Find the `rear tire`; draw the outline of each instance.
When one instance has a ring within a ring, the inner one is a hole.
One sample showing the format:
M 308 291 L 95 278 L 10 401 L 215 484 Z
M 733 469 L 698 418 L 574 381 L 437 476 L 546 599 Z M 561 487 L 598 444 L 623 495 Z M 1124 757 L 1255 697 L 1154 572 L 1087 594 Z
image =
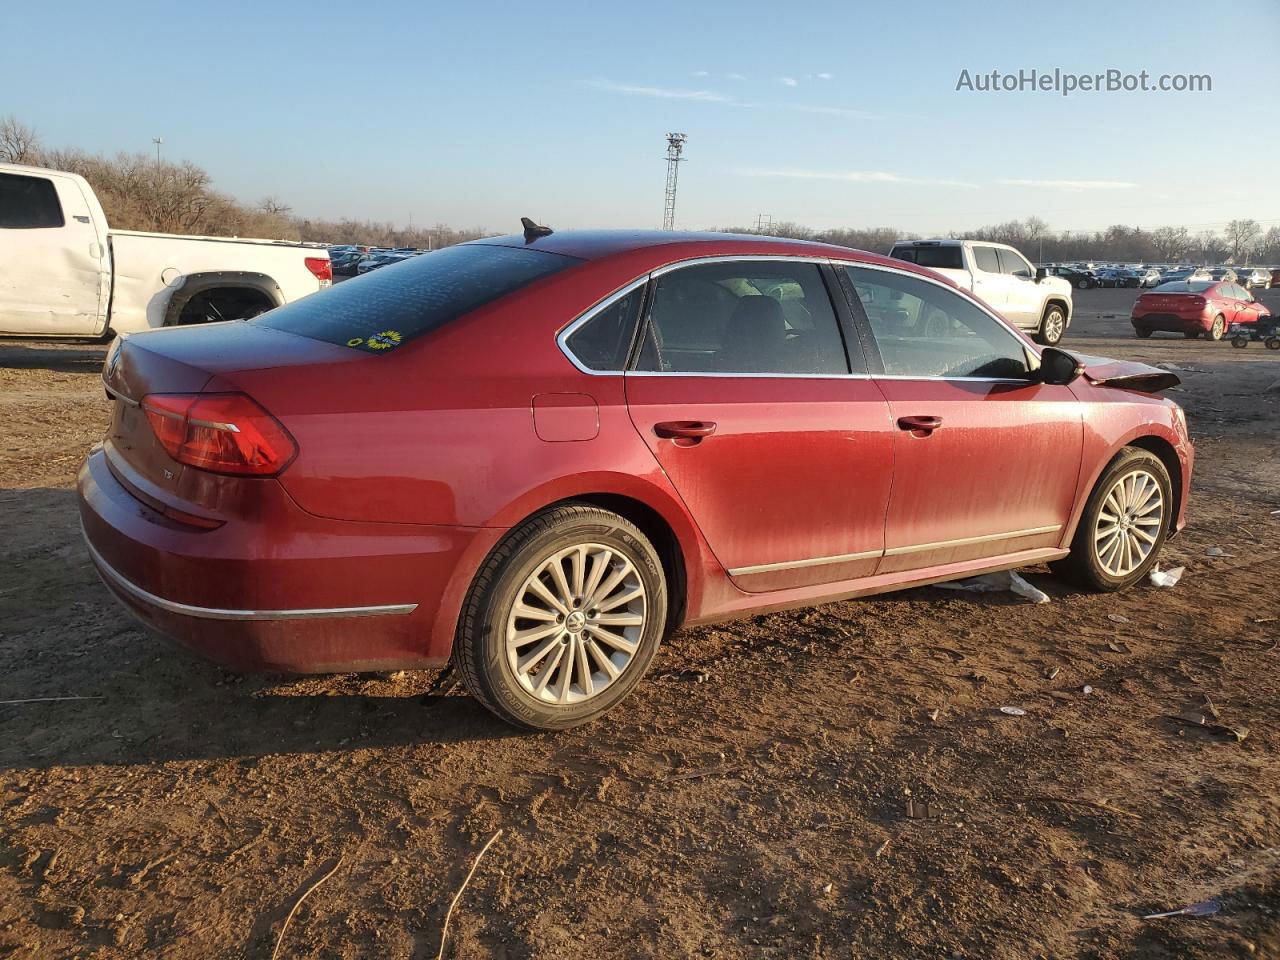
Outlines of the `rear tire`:
M 1135 328 L 1135 337 L 1146 339 L 1151 337 L 1153 332 L 1151 329 Z
M 1226 331 L 1226 323 L 1224 315 L 1217 315 L 1214 319 L 1210 330 L 1207 335 L 1207 338 L 1213 341 L 1220 341 L 1224 338 Z
M 1098 592 L 1112 592 L 1128 588 L 1142 579 L 1156 563 L 1172 520 L 1172 486 L 1167 469 L 1159 458 L 1145 449 L 1128 446 L 1104 469 L 1087 502 L 1072 542 L 1070 556 L 1049 565 L 1055 574 L 1079 586 Z
M 643 677 L 659 647 L 667 618 L 666 578 L 655 547 L 634 524 L 619 515 L 589 505 L 569 504 L 539 513 L 515 529 L 497 546 L 477 575 L 463 609 L 454 648 L 454 662 L 468 691 L 503 720 L 525 729 L 560 730 L 598 718 L 627 696 Z

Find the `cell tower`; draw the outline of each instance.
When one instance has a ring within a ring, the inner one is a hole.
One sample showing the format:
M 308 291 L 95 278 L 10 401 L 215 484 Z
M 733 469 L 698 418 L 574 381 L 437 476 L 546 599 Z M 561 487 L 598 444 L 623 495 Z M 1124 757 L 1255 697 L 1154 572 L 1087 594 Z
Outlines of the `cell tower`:
M 667 173 L 663 225 L 663 229 L 669 231 L 674 230 L 675 220 L 675 211 L 678 175 L 678 163 L 683 161 L 682 152 L 687 139 L 686 135 L 682 133 L 667 133 L 668 148 L 666 153 L 667 167 Z

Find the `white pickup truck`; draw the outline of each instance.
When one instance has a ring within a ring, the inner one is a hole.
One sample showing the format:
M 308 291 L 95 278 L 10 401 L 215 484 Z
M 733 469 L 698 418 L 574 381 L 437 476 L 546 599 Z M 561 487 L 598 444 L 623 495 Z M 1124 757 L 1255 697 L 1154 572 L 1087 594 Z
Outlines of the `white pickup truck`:
M 81 176 L 31 166 L 0 164 L 0 336 L 96 338 L 157 327 L 250 317 L 329 286 L 333 278 L 327 250 L 281 241 L 186 236 L 111 230 L 92 187 Z
M 951 240 L 901 241 L 894 244 L 889 256 L 935 270 L 976 295 L 1012 324 L 1032 334 L 1039 343 L 1052 346 L 1060 342 L 1070 323 L 1072 314 L 1072 289 L 1070 283 L 1058 277 L 1049 276 L 1044 268 L 1034 268 L 1022 254 L 1011 246 L 983 241 L 955 239 Z

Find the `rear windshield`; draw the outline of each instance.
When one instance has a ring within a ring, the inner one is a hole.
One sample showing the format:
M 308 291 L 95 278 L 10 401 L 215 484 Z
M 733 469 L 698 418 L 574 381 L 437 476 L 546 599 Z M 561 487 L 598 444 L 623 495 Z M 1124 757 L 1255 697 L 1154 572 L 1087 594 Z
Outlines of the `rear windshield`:
M 1154 288 L 1156 292 L 1175 293 L 1200 293 L 1215 285 L 1213 283 L 1196 281 L 1192 282 L 1184 281 L 1174 281 L 1163 283 Z
M 961 249 L 957 247 L 927 246 L 898 246 L 891 251 L 891 257 L 931 268 L 946 269 L 963 269 Z
M 387 353 L 406 342 L 531 283 L 582 262 L 575 258 L 533 250 L 478 244 L 464 244 L 406 259 L 268 312 L 252 321 L 275 329 L 374 353 Z

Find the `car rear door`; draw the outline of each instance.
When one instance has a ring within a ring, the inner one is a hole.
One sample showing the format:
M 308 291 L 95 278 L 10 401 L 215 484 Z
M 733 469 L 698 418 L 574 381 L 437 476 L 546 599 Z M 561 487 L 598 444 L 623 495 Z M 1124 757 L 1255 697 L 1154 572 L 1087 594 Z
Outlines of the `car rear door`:
M 852 338 L 847 304 L 829 296 L 836 281 L 828 265 L 791 258 L 750 257 L 687 263 L 655 274 L 638 357 L 625 379 L 628 406 L 635 426 L 671 480 L 720 563 L 740 589 L 756 592 L 857 578 L 874 572 L 884 545 L 884 513 L 889 498 L 894 440 L 887 401 L 867 374 L 861 352 Z
M 1021 338 L 971 300 L 932 279 L 884 268 L 848 265 L 840 269 L 851 303 L 865 325 L 867 362 L 887 400 L 894 425 L 894 480 L 886 518 L 885 553 L 877 574 L 926 569 L 964 561 L 1058 547 L 1071 514 L 1080 468 L 1083 438 L 1082 407 L 1068 387 L 1036 383 L 1027 370 L 1035 355 Z

